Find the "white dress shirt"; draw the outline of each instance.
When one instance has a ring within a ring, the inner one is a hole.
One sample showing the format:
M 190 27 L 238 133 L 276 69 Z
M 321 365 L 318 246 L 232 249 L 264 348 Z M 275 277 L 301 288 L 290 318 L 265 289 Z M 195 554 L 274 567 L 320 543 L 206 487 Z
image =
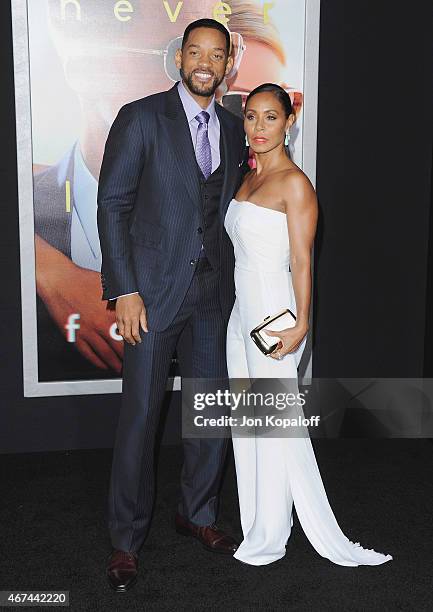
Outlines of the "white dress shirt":
M 208 135 L 211 148 L 212 166 L 212 173 L 220 166 L 220 123 L 215 108 L 215 97 L 213 96 L 211 101 L 206 109 L 203 109 L 191 95 L 181 80 L 178 85 L 178 91 L 187 119 L 191 134 L 194 151 L 196 151 L 197 136 L 199 123 L 195 118 L 198 114 L 204 110 L 210 114 L 208 125 Z
M 74 263 L 81 267 L 99 272 L 101 268 L 102 257 L 100 247 L 96 216 L 97 210 L 97 193 L 98 185 L 96 180 L 86 166 L 78 142 L 74 149 L 73 202 L 73 207 L 71 221 L 71 258 Z

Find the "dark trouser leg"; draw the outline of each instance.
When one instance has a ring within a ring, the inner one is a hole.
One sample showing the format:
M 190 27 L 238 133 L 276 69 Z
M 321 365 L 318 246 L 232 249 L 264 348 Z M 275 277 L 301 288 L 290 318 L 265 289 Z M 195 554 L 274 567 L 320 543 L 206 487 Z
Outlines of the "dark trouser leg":
M 205 260 L 202 264 L 193 289 L 198 295 L 192 296 L 196 304 L 177 349 L 182 378 L 227 378 L 226 355 L 226 325 L 223 319 L 219 303 L 218 274 L 213 271 Z M 198 525 L 209 525 L 215 522 L 217 512 L 218 496 L 228 441 L 227 439 L 194 439 L 183 439 L 184 457 L 181 479 L 181 499 L 179 505 L 179 513 L 192 522 Z
M 172 356 L 182 330 L 188 325 L 192 346 L 190 357 L 179 361 L 184 363 L 183 375 L 193 377 L 226 377 L 225 342 L 225 329 L 219 307 L 217 278 L 205 259 L 199 263 L 183 303 L 173 323 L 163 332 L 141 333 L 142 343 L 134 346 L 125 343 L 122 403 L 114 450 L 109 499 L 109 526 L 113 548 L 128 551 L 138 551 L 147 535 L 154 499 L 154 444 Z M 225 454 L 227 440 L 186 440 L 184 446 L 185 461 L 182 474 L 182 495 L 181 514 L 200 525 L 208 525 L 215 521 L 217 496 Z
M 113 547 L 124 551 L 137 551 L 142 545 L 148 530 L 154 499 L 154 446 L 156 430 L 159 422 L 160 411 L 166 389 L 170 363 L 181 328 L 179 324 L 170 326 L 166 332 L 141 332 L 142 343 L 134 346 L 125 343 L 122 402 L 114 450 L 109 498 L 109 527 Z

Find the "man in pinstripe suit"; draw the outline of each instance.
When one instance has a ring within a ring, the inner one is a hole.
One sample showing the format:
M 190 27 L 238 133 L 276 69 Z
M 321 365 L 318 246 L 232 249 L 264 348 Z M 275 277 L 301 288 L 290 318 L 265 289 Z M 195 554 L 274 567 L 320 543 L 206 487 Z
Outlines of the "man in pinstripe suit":
M 229 32 L 218 21 L 207 19 L 194 22 L 186 28 L 181 49 L 175 56 L 182 80 L 170 90 L 141 99 L 122 107 L 110 131 L 105 150 L 98 189 L 98 225 L 102 254 L 103 299 L 116 300 L 116 319 L 119 330 L 125 341 L 122 403 L 114 451 L 109 500 L 109 525 L 113 549 L 107 568 L 109 585 L 117 591 L 127 590 L 137 578 L 137 556 L 148 531 L 154 496 L 154 439 L 167 382 L 170 361 L 181 334 L 186 333 L 191 337 L 191 357 L 185 360 L 179 350 L 181 375 L 193 378 L 226 378 L 225 342 L 226 326 L 234 301 L 233 271 L 234 263 L 232 247 L 223 226 L 227 206 L 239 186 L 247 159 L 242 121 L 215 103 L 214 92 L 232 66 Z M 215 526 L 220 481 L 227 443 L 224 439 L 186 439 L 184 443 L 184 462 L 181 479 L 181 498 L 175 521 L 177 532 L 197 538 L 208 550 L 233 555 L 237 543 Z

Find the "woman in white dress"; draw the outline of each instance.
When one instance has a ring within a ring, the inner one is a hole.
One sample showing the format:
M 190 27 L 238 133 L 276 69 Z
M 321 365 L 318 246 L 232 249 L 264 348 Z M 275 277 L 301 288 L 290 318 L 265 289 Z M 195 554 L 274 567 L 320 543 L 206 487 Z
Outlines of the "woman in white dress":
M 297 368 L 306 342 L 311 294 L 311 251 L 315 234 L 318 210 L 315 192 L 307 177 L 288 157 L 285 145 L 288 133 L 295 119 L 289 96 L 280 86 L 265 83 L 251 92 L 245 105 L 245 131 L 256 158 L 256 168 L 248 173 L 235 198 L 231 201 L 225 217 L 225 227 L 234 245 L 236 299 L 228 326 L 227 345 L 227 365 L 230 379 L 297 379 Z M 238 560 L 251 565 L 269 564 L 283 557 L 293 523 L 292 516 L 293 503 L 304 531 L 312 545 L 319 554 L 337 564 L 348 566 L 378 565 L 390 560 L 391 556 L 366 549 L 350 541 L 340 529 L 329 504 L 309 437 L 237 437 L 234 432 L 233 441 L 242 528 L 244 539 L 234 556 Z M 287 307 L 297 316 L 295 326 L 273 334 L 281 339 L 277 348 L 270 356 L 265 356 L 251 340 L 250 331 L 266 316 L 274 314 Z

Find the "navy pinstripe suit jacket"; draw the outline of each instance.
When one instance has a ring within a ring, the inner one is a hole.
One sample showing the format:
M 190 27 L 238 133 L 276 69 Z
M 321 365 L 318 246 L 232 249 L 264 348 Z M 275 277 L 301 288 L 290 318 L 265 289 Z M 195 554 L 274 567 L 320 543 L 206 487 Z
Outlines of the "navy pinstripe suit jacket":
M 138 290 L 146 306 L 149 329 L 162 332 L 173 320 L 188 289 L 195 267 L 190 262 L 198 258 L 203 238 L 197 230 L 203 223 L 199 178 L 190 132 L 176 84 L 172 89 L 130 103 L 121 108 L 111 128 L 107 141 L 99 180 L 97 217 L 102 256 L 102 272 L 103 300 Z M 247 168 L 246 161 L 247 157 L 242 120 L 217 104 L 216 111 L 220 122 L 222 143 L 225 159 L 225 172 L 220 204 L 221 236 L 220 263 L 220 300 L 224 316 L 228 319 L 234 300 L 233 268 L 234 260 L 232 245 L 223 227 L 224 217 L 229 203 L 236 191 Z

